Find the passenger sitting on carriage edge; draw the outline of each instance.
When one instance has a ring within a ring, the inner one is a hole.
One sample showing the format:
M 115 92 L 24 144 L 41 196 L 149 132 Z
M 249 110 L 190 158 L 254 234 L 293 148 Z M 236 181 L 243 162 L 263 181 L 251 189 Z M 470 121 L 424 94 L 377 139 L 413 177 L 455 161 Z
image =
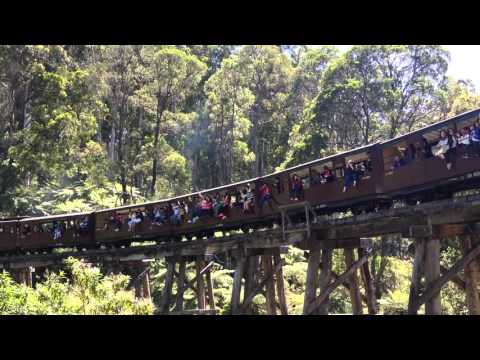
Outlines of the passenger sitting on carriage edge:
M 87 229 L 88 229 L 88 217 L 84 217 L 79 224 L 79 234 L 81 235 L 85 234 Z
M 464 128 L 460 131 L 457 134 L 458 147 L 461 149 L 464 158 L 468 158 L 470 153 L 470 137 L 469 130 L 466 126 L 466 128 Z
M 253 212 L 253 208 L 254 194 L 252 189 L 251 188 L 250 184 L 248 184 L 248 188 L 243 191 L 242 190 L 243 200 L 243 209 L 244 213 L 249 213 Z
M 54 221 L 53 224 L 52 232 L 53 234 L 53 239 L 56 240 L 60 239 L 62 235 L 62 231 L 60 225 L 57 221 Z
M 260 185 L 259 191 L 260 195 L 260 208 L 263 208 L 263 205 L 267 202 L 273 199 L 272 198 L 271 192 L 269 186 L 265 183 L 263 183 L 261 187 Z
M 440 134 L 440 138 L 436 147 L 435 154 L 437 156 L 446 161 L 446 165 L 449 170 L 451 169 L 452 164 L 451 160 L 453 145 L 453 140 L 451 136 L 444 130 L 441 130 Z
M 202 211 L 201 209 L 202 199 L 203 198 L 201 194 L 199 199 L 196 204 L 195 201 L 192 201 L 192 212 L 191 219 L 187 222 L 190 223 L 194 223 L 198 220 L 201 215 Z
M 294 174 L 293 173 L 291 184 L 291 195 L 290 200 L 293 201 L 298 201 L 303 191 L 303 185 L 302 181 L 298 175 Z
M 123 223 L 123 219 L 121 215 L 117 213 L 116 213 L 113 218 L 114 231 L 118 232 L 121 228 Z
M 324 180 L 324 182 L 328 183 L 333 181 L 334 179 L 333 173 L 331 169 L 326 165 L 323 168 L 322 174 L 321 175 Z
M 477 124 L 470 126 L 471 143 L 472 153 L 476 156 L 480 155 L 480 126 Z
M 171 223 L 175 225 L 177 225 L 181 223 L 180 205 L 178 202 L 171 205 L 173 213 L 170 218 Z
M 165 212 L 163 208 L 164 207 L 156 207 L 154 211 L 154 223 L 158 225 L 162 224 L 165 222 L 166 218 Z
M 214 216 L 217 217 L 218 217 L 219 213 L 223 210 L 224 206 L 224 204 L 221 198 L 220 193 L 217 192 L 214 197 L 213 202 L 213 208 Z
M 227 214 L 231 205 L 231 196 L 227 193 L 226 193 L 223 198 L 222 205 L 223 205 L 221 209 L 218 214 L 218 218 L 222 220 L 227 219 L 226 212 Z
M 365 174 L 366 168 L 362 161 L 361 163 L 355 164 L 355 169 L 357 176 L 357 177 L 362 176 Z
M 395 170 L 399 168 L 400 167 L 404 166 L 406 164 L 404 158 L 397 155 L 396 157 L 395 155 L 393 166 L 392 164 L 391 170 Z
M 212 201 L 209 196 L 205 196 L 199 195 L 202 197 L 201 204 L 201 216 L 212 216 L 213 214 L 213 205 Z
M 135 225 L 141 222 L 142 220 L 138 214 L 137 212 L 134 212 L 129 215 L 130 219 L 128 222 L 129 230 L 130 231 L 132 231 L 134 229 Z
M 345 169 L 344 181 L 344 185 L 343 192 L 346 192 L 348 187 L 351 185 L 355 186 L 357 185 L 357 181 L 358 175 L 354 167 L 352 160 L 348 160 L 347 165 Z
M 451 139 L 451 153 L 454 155 L 456 152 L 456 148 L 458 143 L 457 138 L 453 129 L 451 128 L 449 128 L 447 132 L 447 136 Z

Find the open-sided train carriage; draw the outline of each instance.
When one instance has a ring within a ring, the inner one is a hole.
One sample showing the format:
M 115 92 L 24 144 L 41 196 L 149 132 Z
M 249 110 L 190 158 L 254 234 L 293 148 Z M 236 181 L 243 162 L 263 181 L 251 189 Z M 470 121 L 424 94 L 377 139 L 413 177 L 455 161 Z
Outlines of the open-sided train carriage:
M 480 116 L 480 108 L 429 126 L 385 142 L 381 144 L 384 172 L 384 176 L 380 176 L 379 183 L 382 192 L 394 198 L 407 196 L 414 201 L 421 200 L 433 200 L 432 196 L 439 198 L 443 196 L 451 196 L 451 192 L 475 185 L 479 185 L 480 158 L 477 156 L 463 157 L 464 151 L 458 148 L 452 157 L 453 165 L 451 169 L 446 168 L 446 161 L 434 156 L 426 159 L 419 157 L 394 170 L 391 169 L 395 156 L 414 146 L 415 150 L 422 141 L 422 138 L 426 139 L 431 146 L 436 146 L 441 132 L 450 128 L 456 131 L 474 124 Z
M 68 214 L 39 217 L 35 217 L 19 220 L 17 224 L 17 248 L 21 250 L 30 250 L 51 249 L 59 247 L 87 247 L 92 243 L 93 227 L 93 218 L 90 213 L 79 213 L 75 214 Z
M 353 199 L 357 207 L 361 208 L 366 206 L 371 203 L 378 191 L 377 183 L 381 174 L 381 170 L 379 167 L 381 160 L 379 148 L 378 144 L 373 144 L 339 154 L 334 155 L 318 160 L 287 169 L 271 176 L 284 179 L 286 191 L 277 195 L 279 202 L 285 204 L 295 202 L 290 199 L 289 190 L 291 187 L 291 182 L 294 175 L 299 176 L 302 180 L 304 192 L 300 200 L 307 200 L 313 207 L 335 210 L 349 208 Z M 362 173 L 359 177 L 357 186 L 348 188 L 344 193 L 344 186 L 345 166 L 350 159 L 355 166 L 361 164 L 364 169 Z M 332 182 L 314 181 L 316 174 L 320 174 L 323 170 L 325 166 L 332 171 L 334 176 Z
M 0 222 L 0 252 L 8 252 L 13 251 L 17 249 L 17 238 L 18 224 L 18 220 L 8 220 Z
M 126 206 L 86 213 L 27 218 L 0 219 L 0 251 L 51 249 L 57 247 L 68 247 L 87 248 L 103 245 L 128 245 L 134 241 L 162 241 L 210 237 L 217 231 L 227 232 L 236 229 L 248 230 L 270 225 L 281 220 L 278 206 L 307 200 L 318 213 L 327 213 L 349 209 L 354 211 L 371 210 L 384 204 L 390 205 L 394 199 L 404 199 L 408 201 L 429 200 L 443 196 L 451 196 L 452 192 L 468 188 L 478 187 L 480 172 L 480 156 L 463 157 L 464 153 L 458 151 L 453 157 L 453 167 L 448 169 L 444 160 L 436 157 L 425 158 L 421 157 L 409 159 L 405 165 L 391 169 L 395 156 L 415 147 L 425 138 L 434 147 L 442 129 L 451 128 L 455 130 L 472 125 L 480 117 L 480 108 L 385 142 L 370 145 L 310 162 L 265 176 L 195 193 L 148 203 Z M 217 211 L 212 210 L 195 217 L 192 211 L 200 196 L 223 199 L 227 193 L 230 197 L 230 206 Z M 187 205 L 189 211 L 175 224 L 168 220 L 159 222 L 155 220 L 155 214 L 160 208 L 179 202 Z M 344 192 L 345 165 L 350 161 L 362 168 L 356 187 L 351 186 Z M 245 212 L 240 202 L 241 192 L 248 188 L 255 194 L 251 211 Z M 292 199 L 291 189 L 292 179 L 295 175 L 300 178 L 304 189 L 297 200 Z M 262 205 L 259 190 L 263 184 L 268 184 L 273 199 Z M 326 166 L 335 175 L 325 182 L 319 175 Z M 138 213 L 142 220 L 134 224 L 128 224 L 133 213 Z

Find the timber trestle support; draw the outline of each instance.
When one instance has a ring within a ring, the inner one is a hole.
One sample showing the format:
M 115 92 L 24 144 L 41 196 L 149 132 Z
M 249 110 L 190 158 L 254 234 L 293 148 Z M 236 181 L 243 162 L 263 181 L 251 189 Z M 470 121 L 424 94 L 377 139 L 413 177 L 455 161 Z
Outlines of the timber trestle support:
M 284 282 L 282 253 L 291 245 L 303 250 L 308 257 L 303 314 L 318 315 L 329 314 L 331 293 L 341 286 L 347 291 L 353 314 L 376 314 L 378 310 L 375 285 L 377 280 L 370 250 L 374 239 L 394 234 L 413 243 L 412 249 L 413 261 L 408 307 L 404 313 L 417 314 L 424 306 L 426 314 L 440 314 L 442 310 L 440 298 L 443 286 L 450 281 L 464 292 L 469 313 L 480 315 L 480 195 L 476 195 L 411 206 L 406 206 L 348 217 L 331 215 L 317 216 L 309 203 L 301 202 L 281 207 L 282 227 L 242 234 L 233 233 L 222 237 L 176 242 L 167 241 L 161 244 L 119 248 L 111 248 L 45 253 L 0 255 L 0 269 L 8 270 L 17 282 L 32 286 L 48 271 L 56 271 L 62 267 L 64 259 L 72 256 L 93 264 L 100 264 L 105 273 L 128 273 L 137 298 L 150 298 L 158 295 L 157 312 L 163 314 L 218 314 L 219 301 L 225 299 L 215 296 L 215 270 L 222 267 L 231 271 L 233 285 L 230 300 L 230 314 L 257 314 L 257 296 L 264 296 L 267 314 L 289 314 L 289 310 Z M 441 252 L 448 246 L 447 239 L 457 244 L 462 256 L 450 268 L 441 262 Z M 165 273 L 156 274 L 155 290 L 150 288 L 150 262 L 165 258 Z M 342 271 L 333 271 L 333 253 L 342 259 Z M 225 261 L 219 262 L 217 256 L 223 256 Z M 295 218 L 288 213 L 295 210 Z M 291 220 L 301 220 L 292 225 Z
M 160 314 L 217 314 L 217 310 L 215 304 L 213 281 L 211 272 L 214 265 L 215 264 L 211 255 L 193 257 L 183 257 L 179 256 L 167 257 L 165 259 L 167 269 L 165 275 L 164 283 L 159 310 Z M 196 300 L 196 309 L 184 310 L 184 293 L 188 288 L 194 292 Z M 189 264 L 195 268 L 195 277 L 189 280 L 186 275 L 186 271 Z M 174 294 L 173 290 L 176 284 L 176 290 Z
M 357 241 L 352 241 L 348 245 L 332 247 L 327 245 L 310 249 L 308 256 L 308 263 L 303 313 L 305 315 L 327 315 L 329 310 L 329 300 L 331 293 L 341 285 L 348 289 L 352 306 L 352 311 L 354 315 L 359 315 L 363 313 L 363 302 L 367 304 L 368 313 L 373 315 L 377 313 L 374 284 L 370 272 L 368 264 L 369 253 L 371 246 L 371 242 L 364 240 L 357 239 Z M 336 247 L 338 249 L 343 248 L 343 252 L 346 268 L 345 272 L 340 275 L 335 274 L 332 269 L 332 261 L 333 251 Z M 363 282 L 365 294 L 361 294 L 360 290 L 359 275 L 360 271 L 360 278 Z M 357 257 L 355 257 L 355 250 L 356 249 Z
M 258 294 L 264 295 L 266 301 L 267 315 L 274 315 L 279 314 L 284 315 L 288 315 L 288 308 L 285 293 L 285 289 L 283 273 L 283 262 L 280 248 L 274 248 L 270 249 L 259 249 L 246 254 L 240 251 L 235 256 L 236 265 L 234 273 L 234 277 L 231 302 L 231 314 L 235 315 L 244 314 L 254 314 L 253 301 Z

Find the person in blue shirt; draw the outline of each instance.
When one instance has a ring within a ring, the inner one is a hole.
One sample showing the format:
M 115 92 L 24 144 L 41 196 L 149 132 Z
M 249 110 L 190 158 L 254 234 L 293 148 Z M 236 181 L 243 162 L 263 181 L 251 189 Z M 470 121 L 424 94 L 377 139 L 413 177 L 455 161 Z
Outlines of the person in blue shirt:
M 478 119 L 476 124 L 471 126 L 470 128 L 471 134 L 471 141 L 473 153 L 477 156 L 479 156 L 480 154 L 480 119 L 479 121 Z
M 352 185 L 355 187 L 357 184 L 358 174 L 353 164 L 352 160 L 348 160 L 347 165 L 345 169 L 344 181 L 344 185 L 343 192 L 346 192 L 348 188 Z
M 397 170 L 399 168 L 405 165 L 406 165 L 406 163 L 403 157 L 397 156 L 396 157 L 395 155 L 394 162 L 391 169 L 393 170 Z

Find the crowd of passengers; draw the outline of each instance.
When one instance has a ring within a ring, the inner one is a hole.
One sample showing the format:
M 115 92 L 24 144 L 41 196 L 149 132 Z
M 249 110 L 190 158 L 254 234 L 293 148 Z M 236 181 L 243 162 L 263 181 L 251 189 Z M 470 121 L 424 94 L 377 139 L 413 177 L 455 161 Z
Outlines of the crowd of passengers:
M 10 227 L 10 234 L 15 234 L 15 233 L 23 238 L 30 236 L 34 233 L 50 233 L 53 238 L 53 240 L 57 241 L 63 237 L 67 230 L 67 221 L 52 221 L 50 226 L 48 223 L 36 224 L 32 226 L 30 224 L 26 224 L 22 226 Z M 86 216 L 79 221 L 70 221 L 70 226 L 73 231 L 72 232 L 73 237 L 77 237 L 83 235 L 88 235 L 88 216 Z M 0 227 L 0 233 L 5 231 Z
M 371 160 L 365 160 L 355 163 L 351 160 L 348 160 L 344 170 L 344 185 L 343 192 L 346 192 L 349 187 L 353 186 L 357 186 L 359 179 L 367 173 L 372 171 Z M 326 165 L 324 165 L 320 173 L 316 170 L 312 168 L 311 184 L 314 185 L 329 183 L 335 181 L 335 175 L 333 170 Z M 292 189 L 292 195 L 290 200 L 298 200 L 299 195 L 303 189 L 301 182 L 294 182 Z M 293 178 L 299 178 L 295 174 Z
M 172 201 L 165 204 L 157 205 L 152 209 L 148 209 L 145 214 L 142 210 L 136 210 L 130 213 L 125 221 L 121 214 L 117 213 L 110 217 L 110 223 L 113 227 L 114 231 L 121 231 L 124 220 L 128 226 L 128 231 L 133 231 L 137 225 L 143 222 L 147 216 L 153 225 L 161 226 L 166 224 L 179 225 L 185 222 L 192 224 L 196 223 L 200 218 L 207 217 L 217 218 L 223 220 L 228 219 L 229 209 L 235 207 L 240 208 L 244 214 L 253 214 L 255 210 L 255 191 L 249 184 L 244 188 L 236 193 L 232 203 L 232 195 L 229 193 L 222 195 L 218 192 L 212 197 L 210 195 L 200 194 L 194 199 Z M 261 208 L 271 200 L 273 199 L 269 186 L 264 183 L 258 188 L 259 204 Z M 106 229 L 109 224 L 105 224 Z
M 445 161 L 448 170 L 452 169 L 452 160 L 457 154 L 463 158 L 480 157 L 480 118 L 475 124 L 464 128 L 456 132 L 451 128 L 445 130 L 441 130 L 439 138 L 436 145 L 430 144 L 427 139 L 423 137 L 421 141 L 415 144 L 410 144 L 405 151 L 399 155 L 395 156 L 391 170 L 395 170 L 403 166 L 416 159 L 422 159 L 431 158 L 435 156 Z

